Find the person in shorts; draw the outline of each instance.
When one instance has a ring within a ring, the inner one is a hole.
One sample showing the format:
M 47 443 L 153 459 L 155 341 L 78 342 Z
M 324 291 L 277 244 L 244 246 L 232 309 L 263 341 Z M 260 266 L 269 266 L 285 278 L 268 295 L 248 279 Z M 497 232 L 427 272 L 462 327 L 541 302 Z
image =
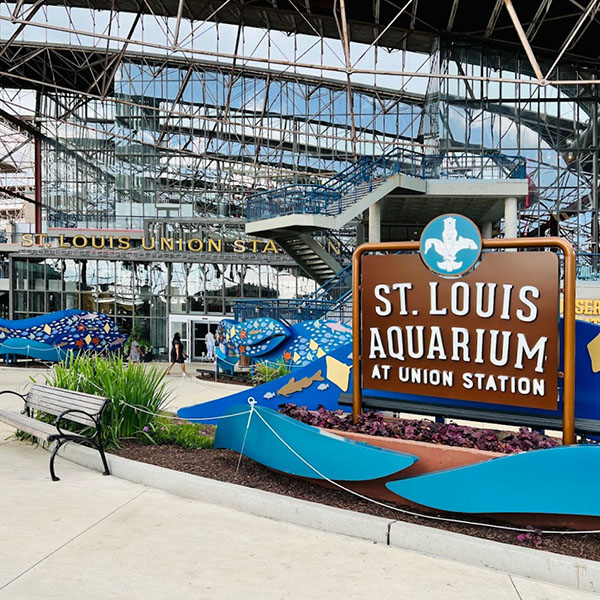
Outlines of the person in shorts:
M 172 368 L 175 364 L 180 364 L 182 372 L 184 376 L 186 375 L 185 366 L 185 360 L 186 356 L 184 345 L 181 339 L 180 333 L 176 332 L 173 337 L 170 358 L 170 364 L 167 369 L 166 375 L 169 375 Z

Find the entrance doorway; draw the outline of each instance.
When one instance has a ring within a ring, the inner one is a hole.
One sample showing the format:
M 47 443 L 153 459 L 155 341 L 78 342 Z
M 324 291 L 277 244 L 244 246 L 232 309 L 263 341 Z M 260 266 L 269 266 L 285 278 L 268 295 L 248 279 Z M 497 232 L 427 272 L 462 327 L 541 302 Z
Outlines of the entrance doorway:
M 167 351 L 170 358 L 173 338 L 176 332 L 180 334 L 182 344 L 187 355 L 186 362 L 190 362 L 190 346 L 189 342 L 190 338 L 190 325 L 188 319 L 177 317 L 176 318 L 170 317 L 169 326 L 169 337 L 167 341 Z
M 169 316 L 169 336 L 168 345 L 170 349 L 172 339 L 175 332 L 179 332 L 188 356 L 187 360 L 198 361 L 207 360 L 207 351 L 205 339 L 209 329 L 216 340 L 218 327 L 221 317 L 183 316 Z
M 212 333 L 216 343 L 218 325 L 219 321 L 193 321 L 194 356 L 196 360 L 207 360 L 206 334 L 210 331 Z

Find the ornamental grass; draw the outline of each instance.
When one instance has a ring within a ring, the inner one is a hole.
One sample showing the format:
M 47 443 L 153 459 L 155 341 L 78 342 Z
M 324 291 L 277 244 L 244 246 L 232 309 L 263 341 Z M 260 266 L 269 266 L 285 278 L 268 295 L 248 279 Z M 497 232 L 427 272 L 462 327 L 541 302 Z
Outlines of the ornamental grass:
M 138 433 L 151 424 L 163 410 L 170 398 L 166 385 L 164 372 L 153 366 L 149 368 L 140 363 L 126 363 L 120 356 L 114 355 L 102 356 L 94 354 L 79 354 L 55 365 L 46 377 L 46 385 L 106 397 L 110 400 L 104 414 L 103 423 L 103 438 L 107 446 L 118 446 L 119 440 L 136 437 Z

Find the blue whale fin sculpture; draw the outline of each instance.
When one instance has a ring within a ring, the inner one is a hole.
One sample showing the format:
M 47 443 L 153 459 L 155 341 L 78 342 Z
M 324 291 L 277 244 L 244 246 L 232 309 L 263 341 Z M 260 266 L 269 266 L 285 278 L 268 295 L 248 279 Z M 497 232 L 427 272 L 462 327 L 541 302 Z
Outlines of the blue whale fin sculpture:
M 484 462 L 386 483 L 386 487 L 399 496 L 421 505 L 450 512 L 475 513 L 525 513 L 600 516 L 600 480 L 594 476 L 600 459 L 600 445 L 587 444 L 574 446 L 565 446 L 508 455 Z
M 121 334 L 114 320 L 105 314 L 88 312 L 82 310 L 70 309 L 27 319 L 17 320 L 0 319 L 0 355 L 22 355 L 49 361 L 57 361 L 65 359 L 70 351 L 87 351 L 100 352 L 117 350 L 125 343 L 128 335 Z
M 222 320 L 219 327 L 219 337 L 221 342 L 227 344 L 230 354 L 243 354 L 258 362 L 263 361 L 284 362 L 290 366 L 297 367 L 306 365 L 352 340 L 352 332 L 350 327 L 338 321 L 324 318 L 297 323 L 289 326 L 271 318 L 259 317 L 241 322 L 229 319 Z
M 418 460 L 417 456 L 394 451 L 347 439 L 298 421 L 266 407 L 256 406 L 249 424 L 249 405 L 238 404 L 231 407 L 226 414 L 233 416 L 222 419 L 218 425 L 214 447 L 231 449 L 273 469 L 293 475 L 317 479 L 321 479 L 319 473 L 328 479 L 340 481 L 359 481 L 375 479 L 396 473 L 412 465 Z
M 349 391 L 351 387 L 352 359 L 351 360 L 352 344 L 347 343 L 307 365 L 300 367 L 292 367 L 290 374 L 257 386 L 250 390 L 244 389 L 229 396 L 179 409 L 177 413 L 179 417 L 193 421 L 197 419 L 205 423 L 219 424 L 220 420 L 211 418 L 221 416 L 233 406 L 245 403 L 250 394 L 256 398 L 261 406 L 276 409 L 280 404 L 289 402 L 305 406 L 310 410 L 316 410 L 320 404 L 331 411 L 339 409 L 338 401 L 340 393 Z

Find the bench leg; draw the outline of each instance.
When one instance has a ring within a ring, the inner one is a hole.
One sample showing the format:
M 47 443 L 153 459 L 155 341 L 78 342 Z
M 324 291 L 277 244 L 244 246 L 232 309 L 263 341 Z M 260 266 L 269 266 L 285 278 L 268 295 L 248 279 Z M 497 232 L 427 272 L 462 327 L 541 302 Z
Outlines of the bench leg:
M 98 444 L 97 448 L 101 456 L 101 458 L 103 463 L 104 469 L 103 475 L 107 476 L 111 474 L 110 473 L 107 461 L 104 450 L 101 444 Z
M 56 445 L 52 452 L 50 460 L 50 472 L 52 481 L 60 481 L 60 479 L 56 476 L 54 468 L 54 463 L 56 455 L 61 446 L 65 443 L 65 440 L 59 440 Z

